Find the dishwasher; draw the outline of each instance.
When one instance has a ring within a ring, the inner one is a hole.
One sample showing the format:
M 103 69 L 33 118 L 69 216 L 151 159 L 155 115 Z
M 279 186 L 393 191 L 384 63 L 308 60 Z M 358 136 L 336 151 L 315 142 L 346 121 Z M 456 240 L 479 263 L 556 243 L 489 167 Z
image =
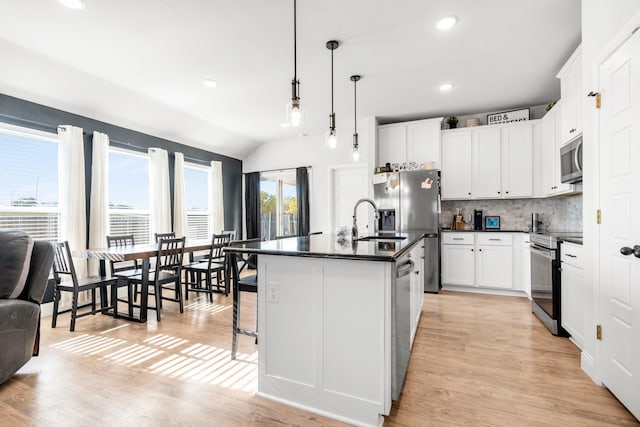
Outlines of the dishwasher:
M 392 388 L 392 399 L 397 400 L 402 389 L 403 384 L 408 366 L 411 348 L 410 303 L 410 280 L 411 274 L 415 269 L 415 264 L 409 251 L 394 262 L 393 273 L 393 288 L 392 296 L 393 300 L 392 309 L 392 346 L 391 350 L 392 372 L 391 384 Z

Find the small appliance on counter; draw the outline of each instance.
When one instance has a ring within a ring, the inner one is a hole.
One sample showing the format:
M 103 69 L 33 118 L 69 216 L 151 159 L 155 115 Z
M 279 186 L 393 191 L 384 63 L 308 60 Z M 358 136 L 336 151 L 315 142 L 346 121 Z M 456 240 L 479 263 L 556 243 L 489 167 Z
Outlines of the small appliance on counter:
M 474 230 L 482 230 L 483 228 L 483 211 L 481 210 L 474 209 L 474 216 L 473 218 Z
M 530 228 L 532 233 L 537 233 L 541 231 L 542 220 L 541 222 L 539 219 L 539 214 L 537 213 L 532 213 L 531 216 L 531 223 Z

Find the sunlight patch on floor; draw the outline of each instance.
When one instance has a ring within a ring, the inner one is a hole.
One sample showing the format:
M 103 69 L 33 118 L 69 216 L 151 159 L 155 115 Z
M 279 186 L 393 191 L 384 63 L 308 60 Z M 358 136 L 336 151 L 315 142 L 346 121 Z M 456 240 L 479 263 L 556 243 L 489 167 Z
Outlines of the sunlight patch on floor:
M 232 308 L 232 305 L 224 305 L 214 304 L 204 301 L 202 302 L 195 302 L 184 306 L 186 310 L 207 312 L 212 314 L 216 314 Z
M 102 357 L 103 358 L 124 366 L 134 366 L 142 364 L 142 363 L 166 352 L 155 349 L 150 347 L 138 344 L 133 344 Z
M 79 336 L 65 340 L 61 342 L 53 344 L 50 347 L 58 349 L 67 352 L 85 355 L 94 355 L 118 346 L 127 344 L 126 340 L 114 338 L 98 336 L 88 334 L 84 334 Z
M 144 343 L 150 344 L 162 347 L 169 349 L 172 349 L 177 347 L 188 342 L 188 340 L 169 336 L 167 335 L 161 334 L 153 337 L 148 338 L 144 340 Z

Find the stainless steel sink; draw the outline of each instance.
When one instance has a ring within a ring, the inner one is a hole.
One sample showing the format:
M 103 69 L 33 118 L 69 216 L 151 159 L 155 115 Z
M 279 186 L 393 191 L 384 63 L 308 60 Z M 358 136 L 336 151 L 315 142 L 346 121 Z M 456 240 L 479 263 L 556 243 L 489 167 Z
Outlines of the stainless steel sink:
M 406 239 L 407 237 L 406 236 L 390 235 L 378 235 L 376 236 L 367 236 L 358 238 L 357 241 L 401 241 Z

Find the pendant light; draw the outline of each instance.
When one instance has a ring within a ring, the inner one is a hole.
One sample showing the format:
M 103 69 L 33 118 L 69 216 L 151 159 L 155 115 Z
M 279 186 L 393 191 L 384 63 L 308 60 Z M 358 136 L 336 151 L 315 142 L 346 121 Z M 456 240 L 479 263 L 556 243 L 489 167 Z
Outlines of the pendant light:
M 299 87 L 300 83 L 297 77 L 297 42 L 296 38 L 297 32 L 297 17 L 296 19 L 297 5 L 296 0 L 293 0 L 294 10 L 294 76 L 291 85 L 292 96 L 291 101 L 287 103 L 287 122 L 296 127 L 300 125 L 303 117 L 302 104 L 299 95 Z
M 331 52 L 331 109 L 329 130 L 326 135 L 326 140 L 327 146 L 331 149 L 335 149 L 337 145 L 338 140 L 335 121 L 334 102 L 334 77 L 333 56 L 334 50 L 338 48 L 340 42 L 333 40 L 326 42 L 326 46 Z
M 357 126 L 357 96 L 356 87 L 357 81 L 361 80 L 361 75 L 351 75 L 350 80 L 354 82 L 354 123 L 353 146 L 353 150 L 352 154 L 353 156 L 353 160 L 357 162 L 360 160 L 360 156 L 358 139 Z

